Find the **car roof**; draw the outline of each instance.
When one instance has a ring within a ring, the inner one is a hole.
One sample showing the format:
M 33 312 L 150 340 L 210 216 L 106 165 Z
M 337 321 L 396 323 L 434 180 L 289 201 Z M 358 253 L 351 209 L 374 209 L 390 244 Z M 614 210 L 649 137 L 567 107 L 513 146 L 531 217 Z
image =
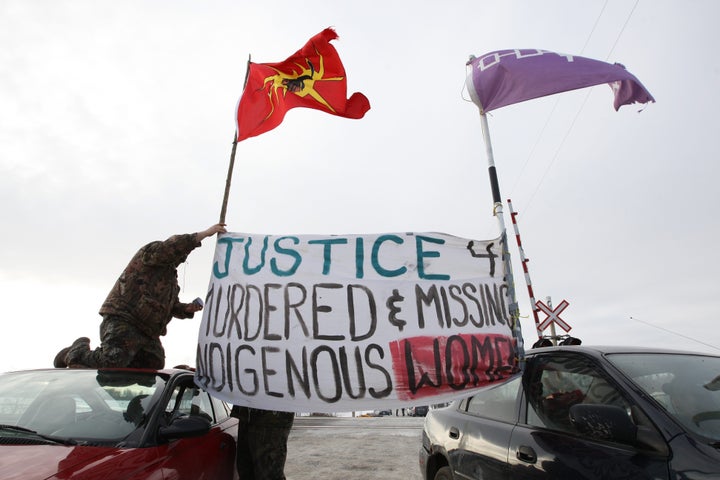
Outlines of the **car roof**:
M 720 356 L 712 353 L 673 349 L 638 346 L 606 345 L 577 345 L 573 346 L 558 346 L 537 348 L 527 349 L 525 352 L 528 357 L 537 353 L 542 353 L 562 351 L 574 352 L 583 352 L 593 356 L 602 356 L 606 354 L 633 353 L 652 354 L 650 353 L 673 354 L 685 354 L 709 356 Z

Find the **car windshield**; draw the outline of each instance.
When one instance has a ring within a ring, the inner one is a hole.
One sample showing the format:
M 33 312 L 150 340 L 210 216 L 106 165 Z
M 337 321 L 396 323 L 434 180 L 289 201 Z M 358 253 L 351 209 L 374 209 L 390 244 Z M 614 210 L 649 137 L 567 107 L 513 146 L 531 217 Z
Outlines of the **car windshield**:
M 688 430 L 702 435 L 720 442 L 720 357 L 688 354 L 659 353 L 608 354 L 607 359 L 621 370 L 654 399 Z
M 56 438 L 91 443 L 118 442 L 130 434 L 144 421 L 152 406 L 156 392 L 161 392 L 165 381 L 159 374 L 151 372 L 69 369 L 58 370 L 13 372 L 0 375 L 0 444 L 13 443 L 31 435 L 26 429 L 39 434 Z

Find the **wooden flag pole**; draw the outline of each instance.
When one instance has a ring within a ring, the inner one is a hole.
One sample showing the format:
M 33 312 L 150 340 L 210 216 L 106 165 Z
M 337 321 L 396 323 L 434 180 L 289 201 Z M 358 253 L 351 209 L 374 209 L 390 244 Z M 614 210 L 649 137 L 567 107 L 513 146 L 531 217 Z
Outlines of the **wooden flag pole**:
M 220 216 L 219 223 L 225 224 L 229 194 L 233 172 L 237 145 L 238 130 L 236 129 L 234 137 L 226 181 L 224 194 Z M 246 74 L 243 87 L 243 92 L 248 80 L 250 63 L 251 61 L 251 56 L 249 55 L 247 63 Z
M 230 159 L 226 181 L 224 194 L 219 221 L 219 223 L 223 224 L 227 223 L 225 221 L 230 188 L 234 166 L 235 157 L 237 145 L 237 130 L 233 140 L 233 144 Z

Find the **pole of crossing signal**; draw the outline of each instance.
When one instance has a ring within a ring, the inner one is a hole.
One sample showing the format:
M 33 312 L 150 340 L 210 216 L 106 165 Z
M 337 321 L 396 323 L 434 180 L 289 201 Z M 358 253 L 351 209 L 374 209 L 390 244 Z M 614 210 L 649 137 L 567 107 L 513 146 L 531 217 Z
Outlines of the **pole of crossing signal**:
M 558 341 L 557 342 L 558 339 L 556 331 L 556 326 L 554 321 L 552 321 L 551 323 L 550 321 L 551 340 L 553 344 L 553 345 L 557 345 Z M 547 298 L 546 296 L 546 304 L 550 311 L 552 311 L 553 310 L 551 298 L 549 295 Z

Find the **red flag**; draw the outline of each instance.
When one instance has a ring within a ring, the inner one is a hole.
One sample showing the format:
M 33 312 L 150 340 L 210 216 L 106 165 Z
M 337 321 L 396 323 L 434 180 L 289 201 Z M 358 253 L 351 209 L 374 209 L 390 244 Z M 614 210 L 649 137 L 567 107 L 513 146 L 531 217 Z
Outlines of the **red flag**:
M 283 62 L 258 64 L 249 62 L 248 79 L 238 106 L 237 117 L 237 137 L 238 141 L 267 132 L 280 124 L 288 110 L 295 107 L 304 107 L 318 109 L 334 115 L 355 119 L 362 118 L 370 108 L 369 100 L 362 93 L 354 93 L 347 99 L 347 84 L 345 71 L 337 51 L 329 42 L 339 37 L 332 28 L 328 28 L 313 37 L 299 50 Z

